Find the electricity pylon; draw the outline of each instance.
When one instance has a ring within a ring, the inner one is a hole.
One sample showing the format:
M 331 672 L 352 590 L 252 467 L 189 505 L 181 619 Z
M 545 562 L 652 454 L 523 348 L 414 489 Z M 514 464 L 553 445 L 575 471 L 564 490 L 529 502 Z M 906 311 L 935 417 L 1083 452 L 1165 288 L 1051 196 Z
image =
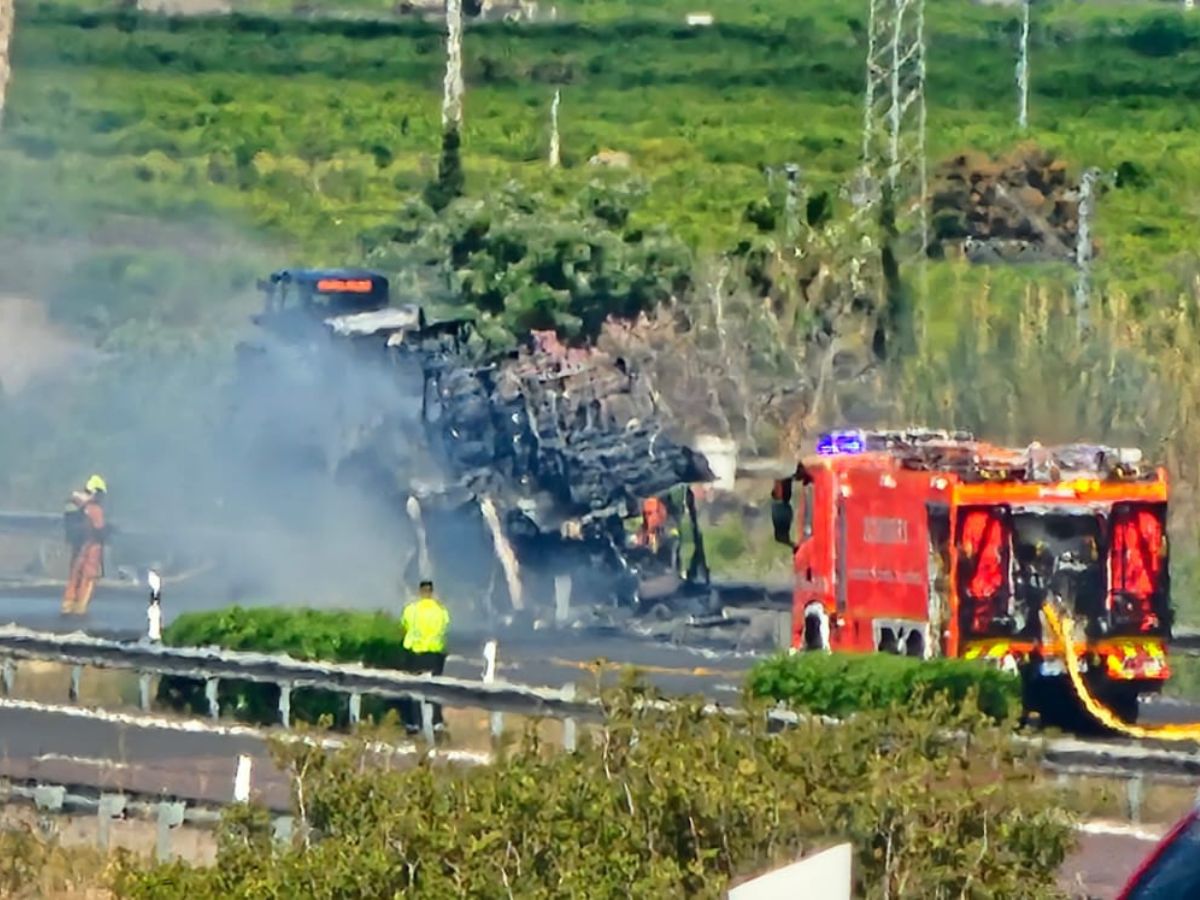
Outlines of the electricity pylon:
M 15 0 L 0 0 L 0 121 L 3 116 L 10 73 L 10 51 L 15 15 Z
M 924 0 L 870 0 L 862 141 L 862 182 L 854 192 L 862 226 L 872 219 L 878 223 L 882 242 L 880 253 L 887 295 L 886 328 L 899 338 L 902 352 L 910 348 L 917 336 L 916 305 L 907 298 L 901 280 L 901 269 L 917 263 L 919 291 L 925 295 L 925 262 L 929 241 L 926 139 Z
M 1029 53 L 1028 49 L 1030 28 L 1030 16 L 1031 0 L 1022 0 L 1022 18 L 1016 74 L 1016 80 L 1018 91 L 1018 127 L 1023 132 L 1028 129 L 1029 98 Z

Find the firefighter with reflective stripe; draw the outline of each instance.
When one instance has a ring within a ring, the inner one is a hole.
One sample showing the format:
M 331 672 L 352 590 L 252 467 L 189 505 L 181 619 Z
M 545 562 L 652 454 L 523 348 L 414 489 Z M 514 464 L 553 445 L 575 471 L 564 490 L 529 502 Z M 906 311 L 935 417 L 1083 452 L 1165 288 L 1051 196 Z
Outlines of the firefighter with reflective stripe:
M 68 537 L 72 551 L 68 580 L 62 599 L 62 613 L 66 615 L 82 615 L 86 613 L 97 581 L 103 574 L 104 544 L 108 533 L 103 506 L 107 491 L 107 484 L 101 476 L 93 475 L 88 479 L 83 492 L 72 493 L 72 502 L 78 512 L 68 517 Z
M 446 636 L 450 622 L 450 615 L 445 606 L 434 597 L 432 581 L 424 580 L 420 582 L 418 598 L 405 606 L 402 615 L 404 662 L 403 669 L 412 673 L 439 676 L 443 673 L 446 657 Z M 411 733 L 419 732 L 421 722 L 419 704 L 414 700 L 408 700 L 402 706 L 402 714 L 407 730 Z M 435 728 L 441 729 L 443 722 L 441 705 L 433 704 L 433 719 Z

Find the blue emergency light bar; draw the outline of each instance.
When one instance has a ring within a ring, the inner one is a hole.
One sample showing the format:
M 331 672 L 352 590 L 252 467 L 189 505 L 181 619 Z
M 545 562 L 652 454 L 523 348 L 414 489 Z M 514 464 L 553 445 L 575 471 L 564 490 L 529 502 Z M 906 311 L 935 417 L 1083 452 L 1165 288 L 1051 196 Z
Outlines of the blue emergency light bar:
M 863 453 L 866 449 L 866 438 L 862 430 L 828 431 L 820 435 L 817 442 L 817 453 L 821 455 L 850 454 Z

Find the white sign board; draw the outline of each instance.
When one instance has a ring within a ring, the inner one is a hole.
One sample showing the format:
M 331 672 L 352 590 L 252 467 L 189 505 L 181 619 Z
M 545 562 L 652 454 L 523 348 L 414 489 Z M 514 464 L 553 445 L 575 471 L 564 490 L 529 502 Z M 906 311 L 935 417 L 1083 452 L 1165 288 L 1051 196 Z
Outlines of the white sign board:
M 737 467 L 737 443 L 732 440 L 712 435 L 698 435 L 693 442 L 695 449 L 705 456 L 716 479 L 712 485 L 716 490 L 729 491 L 734 490 Z
M 731 889 L 728 894 L 729 900 L 852 900 L 852 846 L 846 843 L 805 858 L 800 861 L 773 871 Z

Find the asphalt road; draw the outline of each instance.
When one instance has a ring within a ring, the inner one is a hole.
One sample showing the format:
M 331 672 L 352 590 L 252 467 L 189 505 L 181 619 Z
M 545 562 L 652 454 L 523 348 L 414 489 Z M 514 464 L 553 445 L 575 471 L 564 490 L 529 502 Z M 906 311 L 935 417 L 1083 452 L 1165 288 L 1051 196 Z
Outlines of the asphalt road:
M 254 738 L 140 728 L 40 711 L 0 709 L 0 777 L 56 784 L 71 784 L 216 803 L 231 800 L 238 754 L 251 756 L 254 788 L 272 807 L 285 808 L 289 797 L 286 779 L 275 769 L 264 742 Z

